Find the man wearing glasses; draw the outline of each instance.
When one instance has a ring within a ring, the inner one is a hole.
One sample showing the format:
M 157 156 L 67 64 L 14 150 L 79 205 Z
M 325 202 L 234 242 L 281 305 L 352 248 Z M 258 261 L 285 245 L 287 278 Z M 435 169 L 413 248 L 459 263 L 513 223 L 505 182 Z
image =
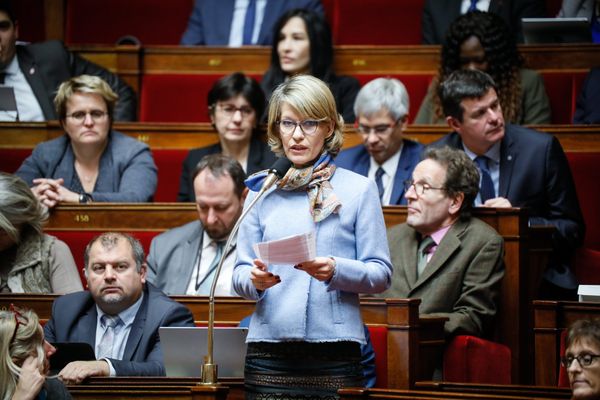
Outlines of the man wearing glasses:
M 555 137 L 517 125 L 506 124 L 498 97 L 496 85 L 490 76 L 483 72 L 475 70 L 459 70 L 452 73 L 440 86 L 439 93 L 447 123 L 454 131 L 431 145 L 446 146 L 464 150 L 477 164 L 481 174 L 480 194 L 476 199 L 476 205 L 499 208 L 510 207 L 528 208 L 530 212 L 529 225 L 553 226 L 557 229 L 553 236 L 554 253 L 544 275 L 540 292 L 540 297 L 552 299 L 576 299 L 577 279 L 569 266 L 574 250 L 583 242 L 585 227 L 568 161 L 559 142 Z
M 406 197 L 408 204 L 406 223 L 388 229 L 388 239 L 392 260 L 395 270 L 391 287 L 379 297 L 421 298 L 420 313 L 449 318 L 444 327 L 446 335 L 464 334 L 486 336 L 496 313 L 500 282 L 504 274 L 503 241 L 500 235 L 484 222 L 470 216 L 473 201 L 478 192 L 479 174 L 474 164 L 463 151 L 445 148 L 427 150 L 424 159 L 415 168 L 411 179 L 406 182 Z
M 165 376 L 162 351 L 157 329 L 162 326 L 194 326 L 193 317 L 187 308 L 169 298 L 157 288 L 146 281 L 147 268 L 141 243 L 130 235 L 123 233 L 107 232 L 93 239 L 86 248 L 84 256 L 86 277 L 88 290 L 57 297 L 53 304 L 52 317 L 44 327 L 44 332 L 48 342 L 84 342 L 93 346 L 96 361 L 72 361 L 58 373 L 60 379 L 67 384 L 77 384 L 91 376 Z
M 382 205 L 388 205 L 407 204 L 404 195 L 404 181 L 409 178 L 415 166 L 419 161 L 423 146 L 413 141 L 403 139 L 403 132 L 408 124 L 409 98 L 405 87 L 399 80 L 387 78 L 378 78 L 368 83 L 360 90 L 355 101 L 354 110 L 357 117 L 357 129 L 363 140 L 363 145 L 356 146 L 341 152 L 336 159 L 335 164 L 375 180 L 377 184 Z

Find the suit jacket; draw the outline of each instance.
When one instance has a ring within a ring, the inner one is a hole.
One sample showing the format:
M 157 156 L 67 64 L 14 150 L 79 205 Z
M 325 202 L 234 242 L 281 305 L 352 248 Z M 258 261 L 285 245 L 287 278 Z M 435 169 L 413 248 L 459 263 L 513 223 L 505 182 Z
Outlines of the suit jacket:
M 182 172 L 179 191 L 177 200 L 181 202 L 195 202 L 195 194 L 192 176 L 199 161 L 206 155 L 221 153 L 222 149 L 220 144 L 218 143 L 210 146 L 191 150 L 183 163 Z M 250 142 L 250 146 L 248 156 L 246 172 L 249 175 L 262 170 L 270 168 L 276 159 L 269 146 L 259 138 L 253 137 Z
M 187 28 L 182 37 L 181 45 L 195 45 L 228 46 L 234 9 L 235 0 L 196 0 Z M 278 20 L 285 12 L 297 8 L 308 9 L 323 15 L 324 11 L 320 0 L 267 0 L 264 12 L 264 16 L 256 45 L 273 45 L 273 30 Z
M 596 67 L 591 69 L 586 78 L 583 84 L 577 99 L 574 120 L 574 124 L 600 124 L 600 67 Z
M 62 42 L 53 40 L 45 42 L 27 45 L 18 45 L 16 54 L 20 68 L 27 80 L 47 120 L 57 119 L 53 103 L 56 92 L 61 83 L 73 77 L 85 74 L 97 76 L 105 80 L 119 97 L 114 110 L 114 121 L 135 121 L 137 108 L 135 91 L 116 75 L 101 67 L 74 54 L 67 50 Z
M 528 208 L 530 212 L 530 225 L 546 225 L 556 227 L 557 231 L 553 237 L 554 247 L 558 253 L 552 264 L 557 272 L 569 275 L 558 278 L 546 277 L 553 283 L 572 286 L 573 276 L 568 269 L 564 269 L 574 249 L 582 244 L 585 231 L 585 227 L 568 161 L 558 140 L 553 136 L 516 125 L 506 124 L 505 135 L 501 142 L 500 159 L 499 196 L 507 198 L 514 207 Z M 432 146 L 448 146 L 463 150 L 462 141 L 458 133 L 452 132 L 432 144 Z
M 460 14 L 462 0 L 426 0 L 423 8 L 422 25 L 422 44 L 441 44 L 444 42 L 446 33 L 451 24 Z M 504 19 L 512 32 L 515 32 L 517 40 L 522 43 L 521 17 L 545 17 L 545 2 L 542 0 L 490 0 L 489 12 L 495 13 Z
M 147 145 L 116 131 L 110 131 L 108 139 L 108 144 L 100 160 L 99 173 L 94 190 L 91 194 L 94 201 L 105 202 L 146 202 L 151 201 L 157 186 L 157 169 Z M 32 179 L 41 178 L 63 178 L 65 187 L 72 191 L 76 173 L 74 166 L 74 155 L 69 137 L 65 134 L 57 138 L 37 145 L 30 156 L 24 161 L 15 174 L 25 180 L 28 185 L 33 186 Z
M 420 313 L 435 316 L 449 317 L 444 328 L 447 335 L 466 333 L 483 337 L 490 329 L 496 312 L 500 283 L 504 273 L 504 265 L 503 258 L 504 250 L 502 237 L 488 225 L 474 217 L 467 220 L 458 220 L 445 235 L 420 277 L 417 279 L 417 253 L 421 235 L 405 223 L 388 229 L 388 240 L 395 272 L 390 289 L 378 296 L 389 298 L 421 298 Z
M 593 13 L 593 8 L 596 0 L 563 0 L 559 12 L 557 16 L 562 18 L 577 17 L 584 17 L 589 19 L 587 20 L 591 20 Z
M 404 197 L 404 181 L 411 178 L 415 166 L 419 163 L 423 146 L 419 143 L 404 139 L 403 144 L 402 151 L 396 172 L 393 179 L 393 187 L 389 205 L 406 205 L 406 200 Z M 336 158 L 335 163 L 337 166 L 351 170 L 364 176 L 368 176 L 370 164 L 370 156 L 364 145 L 359 145 L 342 151 Z
M 203 227 L 200 221 L 193 221 L 165 232 L 153 238 L 147 260 L 148 268 L 148 275 L 147 280 L 169 295 L 185 295 L 196 263 L 196 258 L 198 254 L 202 257 L 202 249 Z M 231 287 L 231 280 L 233 268 L 223 268 L 217 284 L 216 295 L 225 296 L 236 296 Z
M 161 347 L 157 329 L 162 326 L 183 326 L 194 327 L 193 316 L 187 308 L 169 298 L 151 284 L 146 283 L 144 290 L 144 298 L 135 318 L 128 337 L 122 360 L 109 359 L 116 372 L 117 376 L 164 376 L 165 372 Z M 44 328 L 45 337 L 48 342 L 85 342 L 95 348 L 97 313 L 96 305 L 89 291 L 82 291 L 58 297 L 54 302 L 52 309 L 52 316 Z

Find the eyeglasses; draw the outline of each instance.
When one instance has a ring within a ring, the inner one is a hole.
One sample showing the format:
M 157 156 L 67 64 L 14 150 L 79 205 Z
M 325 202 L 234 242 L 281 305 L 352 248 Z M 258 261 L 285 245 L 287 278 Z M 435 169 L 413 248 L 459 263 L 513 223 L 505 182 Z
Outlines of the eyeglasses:
M 100 110 L 92 110 L 88 112 L 84 111 L 78 111 L 71 114 L 66 115 L 66 117 L 71 118 L 78 123 L 83 123 L 85 120 L 88 113 L 94 122 L 99 122 L 105 119 L 108 115 L 108 113 Z
M 572 364 L 574 360 L 577 360 L 580 366 L 584 368 L 589 367 L 593 363 L 596 358 L 600 357 L 600 355 L 592 354 L 581 354 L 576 356 L 566 356 L 561 358 L 561 363 L 565 368 L 569 368 Z
M 315 120 L 309 119 L 301 121 L 294 121 L 285 119 L 283 120 L 277 121 L 281 133 L 286 135 L 290 135 L 294 133 L 296 129 L 296 127 L 300 126 L 301 131 L 306 135 L 310 136 L 315 134 L 321 122 L 325 120 Z
M 380 136 L 385 136 L 392 132 L 392 130 L 396 127 L 398 123 L 403 117 L 401 117 L 392 124 L 383 124 L 372 127 L 359 124 L 357 127 L 357 131 L 361 134 L 368 135 L 372 132 L 376 135 L 382 137 Z
M 232 118 L 238 110 L 241 114 L 242 118 L 246 118 L 252 116 L 254 113 L 254 109 L 248 106 L 236 107 L 230 104 L 216 104 L 222 114 L 226 117 Z
M 404 185 L 405 191 L 406 193 L 412 187 L 413 187 L 417 196 L 421 196 L 425 194 L 428 190 L 441 190 L 445 191 L 447 189 L 443 187 L 433 187 L 426 183 L 420 182 L 415 182 L 411 179 L 404 181 Z
M 10 304 L 9 309 L 13 313 L 15 320 L 15 328 L 10 341 L 9 343 L 12 343 L 15 339 L 17 334 L 18 328 L 20 325 L 24 325 L 28 323 L 28 321 L 13 304 Z M 18 319 L 25 320 L 25 324 Z

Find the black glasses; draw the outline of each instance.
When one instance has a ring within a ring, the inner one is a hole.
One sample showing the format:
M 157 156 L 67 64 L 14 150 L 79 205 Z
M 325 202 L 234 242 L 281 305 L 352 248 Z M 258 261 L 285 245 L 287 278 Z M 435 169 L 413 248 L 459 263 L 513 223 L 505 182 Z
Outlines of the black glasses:
M 580 366 L 584 368 L 589 367 L 593 363 L 596 358 L 600 357 L 600 355 L 592 354 L 581 354 L 576 356 L 566 356 L 561 358 L 561 363 L 565 368 L 569 368 L 572 364 L 574 360 L 577 360 Z
M 254 109 L 248 106 L 236 107 L 230 104 L 217 104 L 218 108 L 224 116 L 228 118 L 232 118 L 238 110 L 241 114 L 242 118 L 248 118 L 254 114 Z
M 442 187 L 433 187 L 426 183 L 420 182 L 415 182 L 411 179 L 404 181 L 404 185 L 405 191 L 406 193 L 412 187 L 413 187 L 417 196 L 421 196 L 425 194 L 428 190 L 446 190 L 446 188 Z
M 14 305 L 15 304 L 10 304 L 9 309 L 13 313 L 15 320 L 15 328 L 10 341 L 9 343 L 11 343 L 15 340 L 19 326 L 21 325 L 25 325 L 29 322 L 28 321 Z M 25 320 L 24 324 L 23 322 L 18 319 Z

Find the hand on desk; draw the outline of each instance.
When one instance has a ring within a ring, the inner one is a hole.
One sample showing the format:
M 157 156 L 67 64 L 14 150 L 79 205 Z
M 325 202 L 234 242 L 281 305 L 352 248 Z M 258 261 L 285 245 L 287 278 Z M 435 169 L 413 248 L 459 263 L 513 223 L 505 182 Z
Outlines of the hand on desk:
M 68 364 L 58 374 L 60 379 L 66 384 L 79 384 L 85 379 L 92 376 L 109 376 L 110 372 L 108 363 L 102 359 L 97 361 L 75 361 Z
M 34 186 L 31 189 L 40 202 L 49 208 L 56 206 L 60 202 L 79 203 L 79 194 L 76 193 L 69 190 L 63 186 L 64 182 L 63 178 L 55 179 L 43 178 L 33 179 Z

